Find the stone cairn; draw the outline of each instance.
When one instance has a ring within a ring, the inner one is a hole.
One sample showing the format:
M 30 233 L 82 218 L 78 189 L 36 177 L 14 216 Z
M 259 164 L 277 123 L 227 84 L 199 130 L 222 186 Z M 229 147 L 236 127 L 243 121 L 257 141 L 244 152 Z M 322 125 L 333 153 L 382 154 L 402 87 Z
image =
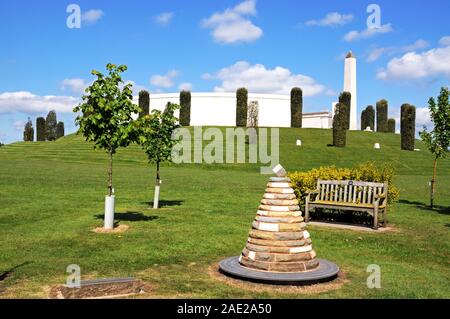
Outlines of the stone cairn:
M 271 177 L 268 183 L 263 198 L 259 207 L 249 235 L 247 243 L 239 259 L 239 263 L 243 266 L 252 269 L 273 272 L 301 272 L 316 269 L 319 265 L 315 252 L 312 248 L 312 243 L 300 210 L 299 203 L 293 190 L 290 186 L 290 179 L 286 177 L 284 169 L 280 166 L 282 170 L 278 177 Z

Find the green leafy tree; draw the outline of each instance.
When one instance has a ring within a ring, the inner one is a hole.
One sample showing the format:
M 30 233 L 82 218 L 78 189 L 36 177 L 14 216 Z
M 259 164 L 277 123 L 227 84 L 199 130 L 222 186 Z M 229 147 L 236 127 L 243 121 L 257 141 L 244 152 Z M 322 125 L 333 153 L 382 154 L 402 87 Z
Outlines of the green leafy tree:
M 241 127 L 245 127 L 247 123 L 247 118 L 248 96 L 248 92 L 246 88 L 239 88 L 236 92 L 236 126 Z
M 302 127 L 302 114 L 303 98 L 303 94 L 301 88 L 295 87 L 291 90 L 290 96 L 291 118 L 291 127 L 295 127 L 300 128 Z
M 29 117 L 28 120 L 24 127 L 23 140 L 26 142 L 33 142 L 34 140 L 34 130 L 31 119 Z
M 82 114 L 78 116 L 75 121 L 79 128 L 79 133 L 83 134 L 86 140 L 94 143 L 94 148 L 99 148 L 105 150 L 109 157 L 108 182 L 108 195 L 111 196 L 113 187 L 112 180 L 113 173 L 112 168 L 113 160 L 113 156 L 118 148 L 127 146 L 136 139 L 136 133 L 135 126 L 132 119 L 132 113 L 139 113 L 139 107 L 132 103 L 132 84 L 127 84 L 122 87 L 123 81 L 120 74 L 128 69 L 125 65 L 116 66 L 115 64 L 108 63 L 106 67 L 109 74 L 105 75 L 93 69 L 92 74 L 98 78 L 86 90 L 87 95 L 83 95 L 83 103 L 74 108 L 73 112 L 81 112 Z
M 446 157 L 450 143 L 450 115 L 449 92 L 448 88 L 442 87 L 436 104 L 435 98 L 430 98 L 428 102 L 429 106 L 431 120 L 433 121 L 434 127 L 432 131 L 428 132 L 425 126 L 419 133 L 421 138 L 427 146 L 429 150 L 433 155 L 434 159 L 432 179 L 430 185 L 430 206 L 433 207 L 437 164 L 438 159 Z
M 169 102 L 163 112 L 157 110 L 153 110 L 150 115 L 140 118 L 137 124 L 139 134 L 138 135 L 138 142 L 147 155 L 148 159 L 150 163 L 156 164 L 156 178 L 155 191 L 154 208 L 158 208 L 159 204 L 159 188 L 161 183 L 160 174 L 160 164 L 167 161 L 171 160 L 172 148 L 178 142 L 172 138 L 172 135 L 179 126 L 178 122 L 178 118 L 174 116 L 174 112 L 181 106 Z
M 38 117 L 36 120 L 36 140 L 39 141 L 44 141 L 46 140 L 45 133 L 46 127 L 45 123 L 45 119 L 42 117 Z
M 190 125 L 191 111 L 191 93 L 192 92 L 184 90 L 180 92 L 180 98 L 179 96 L 180 104 L 180 125 L 183 126 L 188 126 Z
M 56 137 L 57 123 L 57 118 L 55 110 L 51 110 L 48 114 L 46 118 L 45 125 L 45 132 L 46 138 L 48 141 L 52 141 L 56 140 L 57 136 Z

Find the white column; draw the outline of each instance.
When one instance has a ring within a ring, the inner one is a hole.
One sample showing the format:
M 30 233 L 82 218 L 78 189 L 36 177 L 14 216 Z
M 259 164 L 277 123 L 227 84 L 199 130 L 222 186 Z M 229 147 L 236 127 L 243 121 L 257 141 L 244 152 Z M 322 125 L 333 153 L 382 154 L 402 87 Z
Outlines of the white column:
M 350 120 L 350 130 L 357 130 L 357 91 L 356 68 L 356 59 L 350 50 L 345 60 L 344 73 L 344 91 L 350 92 L 351 94 Z

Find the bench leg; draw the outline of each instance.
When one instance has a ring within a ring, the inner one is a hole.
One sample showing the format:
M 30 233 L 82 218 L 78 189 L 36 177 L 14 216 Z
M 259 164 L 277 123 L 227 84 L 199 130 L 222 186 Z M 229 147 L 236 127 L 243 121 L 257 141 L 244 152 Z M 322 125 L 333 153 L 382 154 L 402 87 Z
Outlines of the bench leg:
M 309 202 L 307 198 L 305 205 L 305 221 L 306 223 L 309 222 Z
M 374 227 L 373 227 L 376 231 L 378 228 L 378 206 L 375 206 L 373 211 L 374 217 Z
M 383 212 L 383 227 L 386 227 L 387 225 L 387 203 L 386 205 Z

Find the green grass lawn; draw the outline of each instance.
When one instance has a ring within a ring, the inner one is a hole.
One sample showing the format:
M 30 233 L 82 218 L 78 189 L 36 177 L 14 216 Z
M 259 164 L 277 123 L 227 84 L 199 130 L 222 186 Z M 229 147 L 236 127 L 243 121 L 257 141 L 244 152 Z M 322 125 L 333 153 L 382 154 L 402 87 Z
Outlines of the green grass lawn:
M 350 167 L 369 160 L 393 164 L 398 175 L 395 181 L 400 190 L 400 201 L 390 209 L 389 220 L 397 231 L 382 233 L 372 233 L 309 227 L 314 247 L 319 257 L 338 263 L 348 280 L 340 289 L 314 294 L 300 294 L 287 290 L 247 290 L 216 280 L 209 272 L 210 267 L 225 257 L 238 255 L 244 246 L 268 177 L 259 173 L 259 165 L 252 164 L 214 165 L 188 164 L 163 166 L 162 171 L 162 194 L 163 208 L 156 210 L 148 208 L 153 196 L 154 168 L 148 165 L 145 156 L 136 145 L 119 151 L 114 161 L 114 183 L 116 194 L 116 220 L 131 227 L 123 234 L 96 234 L 91 229 L 102 225 L 103 204 L 107 183 L 107 157 L 103 152 L 94 150 L 78 136 L 71 135 L 52 143 L 14 143 L 0 148 L 0 273 L 25 263 L 0 283 L 0 298 L 23 297 L 45 297 L 49 286 L 65 283 L 68 264 L 80 264 L 83 278 L 93 278 L 117 276 L 136 276 L 154 285 L 154 291 L 146 297 L 227 298 L 342 298 L 450 298 L 450 158 L 439 162 L 435 211 L 428 209 L 428 183 L 432 169 L 432 158 L 419 141 L 416 146 L 422 150 L 418 152 L 400 151 L 400 135 L 349 131 L 346 148 L 340 149 L 326 146 L 331 142 L 331 131 L 316 129 L 280 129 L 280 161 L 289 171 L 306 170 L 323 165 Z M 379 264 L 382 274 L 381 289 L 368 289 L 366 284 L 368 264 Z M 302 138 L 303 147 L 295 147 L 296 138 Z M 375 142 L 381 142 L 381 150 L 372 149 Z

